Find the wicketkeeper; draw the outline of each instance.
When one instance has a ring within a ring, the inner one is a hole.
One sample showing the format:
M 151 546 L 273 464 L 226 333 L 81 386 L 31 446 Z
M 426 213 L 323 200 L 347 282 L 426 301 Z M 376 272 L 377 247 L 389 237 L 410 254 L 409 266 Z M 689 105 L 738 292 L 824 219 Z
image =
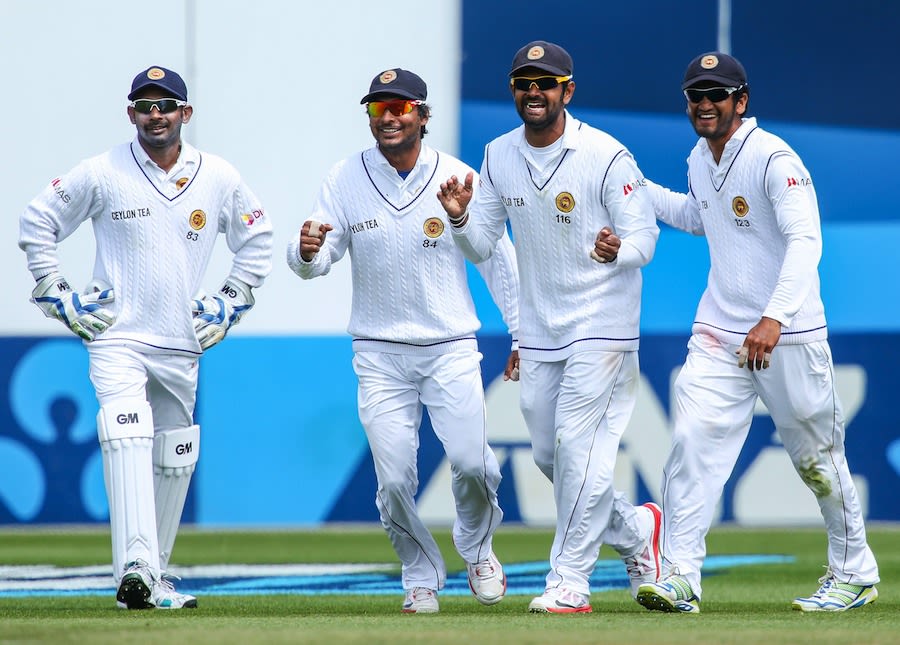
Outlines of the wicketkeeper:
M 90 375 L 100 406 L 97 422 L 110 515 L 114 574 L 119 606 L 132 609 L 197 607 L 194 596 L 177 593 L 165 575 L 200 446 L 200 428 L 193 420 L 200 354 L 220 341 L 254 304 L 252 289 L 261 285 L 271 266 L 272 226 L 260 203 L 229 162 L 196 149 L 181 139 L 181 127 L 189 122 L 193 112 L 182 77 L 170 70 L 155 65 L 134 77 L 126 113 L 137 130 L 135 139 L 87 160 L 52 181 L 28 206 L 20 220 L 19 246 L 27 253 L 28 267 L 37 282 L 31 299 L 47 316 L 59 320 L 84 340 L 90 357 Z M 83 293 L 76 289 L 61 274 L 56 246 L 89 220 L 97 243 L 92 282 Z M 231 272 L 212 295 L 202 294 L 201 282 L 219 233 L 223 233 L 234 256 Z

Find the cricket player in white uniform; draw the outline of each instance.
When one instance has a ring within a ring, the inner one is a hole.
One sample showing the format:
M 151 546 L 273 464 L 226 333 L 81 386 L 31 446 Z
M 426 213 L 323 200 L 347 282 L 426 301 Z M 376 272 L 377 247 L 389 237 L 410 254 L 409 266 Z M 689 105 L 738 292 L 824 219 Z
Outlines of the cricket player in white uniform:
M 101 407 L 97 419 L 110 517 L 114 574 L 118 605 L 132 609 L 197 607 L 194 596 L 177 593 L 165 575 L 200 446 L 200 427 L 193 422 L 200 354 L 221 340 L 255 302 L 250 289 L 260 286 L 271 267 L 272 227 L 261 205 L 230 163 L 197 150 L 181 139 L 181 126 L 189 122 L 193 112 L 182 77 L 170 70 L 154 65 L 134 77 L 126 111 L 137 132 L 134 140 L 83 162 L 54 180 L 30 203 L 21 218 L 19 245 L 27 255 L 28 267 L 37 281 L 32 300 L 49 317 L 58 319 L 84 339 L 90 358 L 90 377 Z M 84 294 L 74 290 L 62 275 L 56 246 L 88 220 L 92 224 L 96 245 L 93 280 Z M 201 294 L 201 282 L 219 233 L 223 233 L 234 256 L 231 273 L 212 297 Z
M 575 90 L 572 59 L 561 46 L 539 40 L 522 47 L 514 56 L 509 85 L 523 125 L 486 145 L 478 192 L 473 198 L 474 176 L 453 176 L 441 185 L 439 198 L 447 212 L 458 244 L 472 262 L 487 259 L 510 221 L 521 275 L 520 332 L 521 408 L 530 433 L 535 463 L 553 483 L 558 518 L 545 592 L 528 605 L 531 612 L 576 613 L 591 612 L 589 578 L 594 569 L 602 542 L 611 545 L 624 559 L 635 594 L 641 582 L 658 580 L 660 509 L 652 502 L 636 508 L 613 488 L 613 473 L 619 442 L 634 407 L 639 378 L 638 351 L 642 267 L 652 259 L 658 234 L 652 206 L 644 195 L 643 176 L 627 149 L 612 137 L 572 117 L 566 110 Z
M 353 336 L 354 368 L 359 380 L 358 410 L 373 456 L 378 483 L 376 502 L 383 525 L 401 561 L 405 613 L 431 613 L 439 611 L 437 592 L 445 585 L 446 569 L 440 550 L 416 510 L 418 432 L 424 405 L 451 466 L 457 515 L 452 534 L 456 549 L 467 565 L 470 588 L 481 604 L 499 603 L 506 591 L 506 578 L 492 548 L 492 537 L 503 517 L 496 495 L 501 476 L 497 460 L 486 439 L 484 396 L 475 332 L 480 326 L 467 283 L 465 260 L 450 234 L 442 208 L 434 198 L 441 176 L 471 170 L 460 161 L 422 143 L 430 113 L 425 82 L 409 70 L 394 68 L 378 74 L 363 99 L 376 145 L 335 165 L 323 183 L 310 217 L 287 247 L 287 264 L 305 280 L 329 273 L 331 266 L 348 252 L 352 261 L 352 308 L 348 331 Z M 506 236 L 498 244 L 493 259 L 478 266 L 516 344 L 518 279 L 513 246 Z M 518 358 L 514 350 L 506 367 L 506 378 L 513 377 Z
M 711 264 L 707 288 L 701 297 L 692 330 L 686 362 L 675 383 L 673 445 L 665 468 L 663 488 L 665 580 L 640 587 L 637 600 L 650 609 L 692 613 L 700 612 L 701 568 L 706 553 L 705 540 L 719 499 L 749 431 L 757 398 L 764 402 L 795 467 L 819 503 L 828 535 L 827 571 L 814 595 L 794 599 L 793 608 L 804 611 L 845 611 L 877 599 L 878 567 L 867 541 L 860 503 L 844 454 L 844 417 L 834 389 L 833 367 L 817 268 L 822 249 L 819 211 L 813 182 L 799 157 L 783 140 L 759 127 L 755 118 L 746 118 L 750 91 L 743 65 L 728 54 L 713 52 L 698 56 L 688 65 L 682 86 L 687 100 L 687 113 L 700 139 L 688 158 L 689 194 L 673 193 L 651 184 L 659 219 L 675 227 L 707 238 Z

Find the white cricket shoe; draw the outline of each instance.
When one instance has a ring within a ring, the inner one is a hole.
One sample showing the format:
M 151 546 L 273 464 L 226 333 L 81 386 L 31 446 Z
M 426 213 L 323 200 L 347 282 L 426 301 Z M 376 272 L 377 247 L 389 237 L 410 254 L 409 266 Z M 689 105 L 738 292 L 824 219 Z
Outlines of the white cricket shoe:
M 507 587 L 507 581 L 501 564 L 492 551 L 487 559 L 473 564 L 467 563 L 468 580 L 471 591 L 479 602 L 485 605 L 492 605 L 500 602 L 505 595 Z
M 159 579 L 155 579 L 149 566 L 144 560 L 137 560 L 127 564 L 117 592 L 117 606 L 121 608 L 134 609 L 166 609 L 197 608 L 197 599 L 191 595 L 177 593 L 167 576 L 163 576 Z
M 125 570 L 117 591 L 117 605 L 122 608 L 133 609 L 147 609 L 155 607 L 150 600 L 154 583 L 154 576 L 147 563 L 141 559 L 125 564 Z
M 153 590 L 151 601 L 157 609 L 166 609 L 197 608 L 197 600 L 195 596 L 176 592 L 169 576 L 163 575 L 160 579 L 156 581 Z
M 438 613 L 439 607 L 436 591 L 423 587 L 415 587 L 406 591 L 405 600 L 402 607 L 402 613 Z
M 874 602 L 878 596 L 877 588 L 873 585 L 856 585 L 837 582 L 829 565 L 824 576 L 819 579 L 820 587 L 812 596 L 795 598 L 792 603 L 792 609 L 808 612 L 842 612 Z
M 528 610 L 532 613 L 553 613 L 560 614 L 583 613 L 591 613 L 592 609 L 589 603 L 589 596 L 563 588 L 551 588 L 545 590 L 544 594 L 533 599 L 529 605 Z
M 634 555 L 622 558 L 629 576 L 632 596 L 636 599 L 640 587 L 644 584 L 658 582 L 661 575 L 660 541 L 662 513 L 660 508 L 657 504 L 650 502 L 644 504 L 636 510 L 644 509 L 651 523 L 651 529 L 647 540 L 640 551 Z

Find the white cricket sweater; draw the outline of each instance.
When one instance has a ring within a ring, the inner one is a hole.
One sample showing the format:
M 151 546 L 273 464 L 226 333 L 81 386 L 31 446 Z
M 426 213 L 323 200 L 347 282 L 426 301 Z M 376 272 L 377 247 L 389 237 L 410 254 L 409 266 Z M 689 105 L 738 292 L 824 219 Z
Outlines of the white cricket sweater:
M 28 205 L 20 220 L 19 246 L 27 253 L 28 268 L 36 278 L 60 270 L 56 246 L 87 220 L 92 221 L 96 243 L 94 277 L 108 282 L 115 289 L 115 300 L 110 306 L 117 316 L 113 326 L 92 342 L 96 344 L 109 342 L 124 343 L 142 352 L 171 352 L 195 355 L 202 353 L 194 331 L 190 302 L 198 291 L 219 232 L 223 233 L 234 258 L 230 275 L 253 287 L 259 287 L 271 269 L 272 224 L 256 197 L 242 181 L 237 171 L 221 157 L 199 152 L 183 142 L 180 158 L 191 159 L 191 163 L 179 164 L 192 173 L 179 191 L 170 197 L 145 174 L 146 155 L 136 140 L 80 163 L 68 173 L 56 179 Z
M 446 215 L 436 196 L 440 183 L 453 174 L 463 176 L 473 170 L 454 157 L 434 150 L 423 144 L 415 167 L 404 180 L 375 146 L 334 165 L 320 189 L 309 219 L 333 225 L 334 229 L 327 233 L 322 250 L 307 264 L 299 255 L 299 230 L 287 246 L 287 261 L 292 270 L 305 280 L 323 275 L 349 250 L 352 268 L 352 305 L 348 331 L 353 337 L 354 351 L 379 351 L 398 354 L 433 355 L 446 353 L 460 346 L 477 347 L 474 334 L 480 325 L 467 283 L 465 260 L 449 232 Z M 491 260 L 476 267 L 482 274 L 515 342 L 518 336 L 518 279 L 512 242 L 505 236 Z
M 692 328 L 694 333 L 707 333 L 726 343 L 742 344 L 749 330 L 765 316 L 779 321 L 783 327 L 779 344 L 801 344 L 828 338 L 817 267 L 822 253 L 820 219 L 815 190 L 809 173 L 795 152 L 780 138 L 758 127 L 755 118 L 747 118 L 728 142 L 717 165 L 706 140 L 701 138 L 688 157 L 689 195 L 674 193 L 653 184 L 650 190 L 659 219 L 677 228 L 707 237 L 710 255 L 710 269 L 707 286 L 701 298 Z
M 474 262 L 489 257 L 496 240 L 505 232 L 507 219 L 511 224 L 521 280 L 519 356 L 532 360 L 557 361 L 583 350 L 631 351 L 638 349 L 642 278 L 640 268 L 651 260 L 659 233 L 652 206 L 644 193 L 644 178 L 627 149 L 612 137 L 566 114 L 566 124 L 558 160 L 542 174 L 528 162 L 530 155 L 522 126 L 490 142 L 485 149 L 480 188 L 470 203 L 468 222 L 452 231 L 463 251 Z M 589 257 L 598 232 L 607 225 L 623 240 L 617 260 L 603 265 Z

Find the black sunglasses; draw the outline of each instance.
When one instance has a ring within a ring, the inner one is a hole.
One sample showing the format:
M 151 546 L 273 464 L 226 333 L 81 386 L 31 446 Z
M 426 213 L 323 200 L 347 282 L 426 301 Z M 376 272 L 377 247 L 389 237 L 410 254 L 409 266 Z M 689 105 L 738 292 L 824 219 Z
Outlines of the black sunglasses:
M 528 92 L 533 84 L 540 91 L 546 91 L 555 88 L 562 83 L 571 80 L 572 76 L 550 76 L 528 77 L 512 77 L 509 82 L 516 90 Z
M 708 98 L 711 102 L 716 103 L 726 99 L 745 86 L 741 85 L 737 87 L 720 87 L 698 88 L 689 88 L 684 90 L 684 94 L 688 101 L 695 103 L 700 103 L 704 98 Z
M 187 102 L 171 98 L 164 98 L 160 99 L 136 99 L 129 104 L 135 111 L 144 114 L 150 114 L 155 106 L 161 114 L 167 114 L 173 112 L 178 108 L 187 105 Z

